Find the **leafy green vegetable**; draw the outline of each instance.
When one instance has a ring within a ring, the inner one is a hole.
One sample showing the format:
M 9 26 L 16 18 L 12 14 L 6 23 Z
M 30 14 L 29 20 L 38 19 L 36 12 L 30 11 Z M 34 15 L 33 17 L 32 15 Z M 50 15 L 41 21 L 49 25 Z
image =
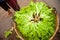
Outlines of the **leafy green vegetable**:
M 5 31 L 4 35 L 6 39 L 11 33 L 12 35 L 12 32 L 10 31 Z
M 21 10 L 16 12 L 14 16 L 15 17 L 14 21 L 17 23 L 17 27 L 20 32 L 25 38 L 25 40 L 49 40 L 49 38 L 53 35 L 55 28 L 54 30 L 55 24 L 55 14 L 51 11 L 53 11 L 53 8 L 48 8 L 48 6 L 43 2 L 35 2 L 37 3 L 31 2 L 30 5 L 27 6 L 23 8 L 21 8 Z M 35 14 L 36 14 L 36 15 L 35 16 Z M 37 18 L 37 19 L 36 20 L 36 18 Z M 32 21 L 31 22 L 31 20 L 32 20 Z

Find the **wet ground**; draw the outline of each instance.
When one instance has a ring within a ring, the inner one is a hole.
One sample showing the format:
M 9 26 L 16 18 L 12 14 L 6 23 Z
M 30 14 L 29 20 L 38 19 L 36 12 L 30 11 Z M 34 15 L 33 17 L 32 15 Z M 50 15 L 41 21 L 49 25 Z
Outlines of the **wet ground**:
M 3 38 L 4 37 L 4 35 L 3 36 L 4 32 L 12 27 L 12 20 L 11 17 L 8 16 L 8 13 L 5 11 L 0 7 L 0 37 L 1 37 L 0 40 L 2 40 L 1 38 Z M 48 5 L 52 7 L 55 7 L 59 16 L 60 16 L 60 0 L 39 0 L 39 1 L 43 1 L 46 2 Z M 20 7 L 24 7 L 24 6 L 27 6 L 29 4 L 30 0 L 17 0 L 17 1 Z M 54 40 L 60 40 L 60 31 L 58 31 L 55 37 Z M 13 36 L 8 39 L 6 39 L 6 40 L 15 40 L 15 37 Z M 14 13 L 13 9 L 11 8 L 11 11 Z M 15 33 L 13 34 L 14 35 Z M 38 0 L 37 0 L 38 1 Z M 5 39 L 4 39 L 5 40 Z

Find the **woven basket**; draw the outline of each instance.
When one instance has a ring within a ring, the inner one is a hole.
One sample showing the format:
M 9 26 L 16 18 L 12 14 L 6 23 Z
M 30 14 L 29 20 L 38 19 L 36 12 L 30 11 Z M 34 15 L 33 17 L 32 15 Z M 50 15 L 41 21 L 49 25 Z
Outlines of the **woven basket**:
M 53 40 L 53 39 L 58 31 L 59 27 L 59 18 L 57 13 L 55 9 L 54 12 L 54 13 L 56 17 L 56 21 L 55 24 L 56 22 L 55 27 L 55 31 L 53 35 L 51 36 L 49 40 Z M 17 28 L 16 27 L 16 23 L 14 21 L 14 27 L 13 27 L 16 33 L 20 38 L 22 40 L 24 40 L 24 37 L 20 35 L 20 34 Z M 35 0 L 33 1 L 36 2 Z

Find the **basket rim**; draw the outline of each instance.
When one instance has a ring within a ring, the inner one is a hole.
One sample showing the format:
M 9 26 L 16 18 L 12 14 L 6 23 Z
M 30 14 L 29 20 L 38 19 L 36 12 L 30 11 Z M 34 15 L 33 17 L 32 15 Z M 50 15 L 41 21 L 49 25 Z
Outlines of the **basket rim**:
M 59 29 L 59 17 L 57 13 L 56 14 L 56 28 L 54 34 L 53 32 L 52 38 L 51 36 L 49 40 L 53 40 L 53 39 L 57 33 Z

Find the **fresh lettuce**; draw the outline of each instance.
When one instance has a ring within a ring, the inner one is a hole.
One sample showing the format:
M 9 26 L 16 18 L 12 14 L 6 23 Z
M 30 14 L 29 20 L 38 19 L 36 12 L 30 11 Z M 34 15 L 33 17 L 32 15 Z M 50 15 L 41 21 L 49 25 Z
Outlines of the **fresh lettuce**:
M 14 21 L 16 22 L 18 30 L 20 31 L 21 35 L 23 35 L 25 38 L 25 40 L 49 40 L 49 38 L 53 35 L 55 28 L 54 30 L 55 24 L 55 14 L 51 11 L 53 11 L 53 8 L 48 8 L 48 4 L 47 6 L 44 2 L 35 2 L 37 3 L 31 2 L 29 5 L 23 8 L 22 7 L 20 11 L 16 11 L 16 12 L 14 16 Z M 38 13 L 36 14 L 40 13 L 39 15 L 41 15 L 39 16 L 43 19 L 37 22 L 34 22 L 30 21 L 33 17 L 33 12 L 34 14 L 36 13 Z

